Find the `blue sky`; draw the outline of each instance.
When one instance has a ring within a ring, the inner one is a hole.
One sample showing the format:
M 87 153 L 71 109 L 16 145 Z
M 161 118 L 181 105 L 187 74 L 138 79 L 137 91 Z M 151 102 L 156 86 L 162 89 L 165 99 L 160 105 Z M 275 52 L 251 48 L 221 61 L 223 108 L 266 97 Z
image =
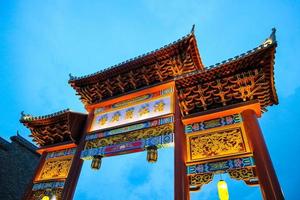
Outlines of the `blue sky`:
M 207 66 L 235 56 L 259 45 L 270 33 L 272 27 L 276 27 L 278 44 L 275 63 L 275 80 L 280 104 L 269 108 L 260 121 L 269 150 L 283 190 L 287 199 L 295 199 L 299 196 L 296 190 L 299 175 L 297 167 L 300 163 L 299 158 L 299 128 L 300 94 L 299 67 L 300 1 L 264 1 L 254 0 L 249 3 L 245 1 L 195 1 L 191 0 L 155 1 L 101 1 L 91 0 L 87 1 L 65 0 L 38 1 L 30 0 L 23 1 L 7 0 L 0 0 L 0 69 L 1 91 L 0 106 L 0 135 L 7 139 L 18 131 L 26 138 L 30 133 L 18 122 L 21 110 L 34 115 L 47 114 L 67 108 L 84 112 L 84 108 L 73 90 L 68 84 L 68 74 L 79 75 L 86 75 L 136 56 L 158 48 L 183 36 L 190 31 L 192 24 L 196 25 L 196 35 L 199 49 L 203 62 Z M 85 162 L 75 195 L 75 199 L 119 199 L 120 197 L 130 199 L 173 199 L 173 148 L 159 151 L 159 163 L 152 165 L 145 161 L 145 153 L 140 153 L 104 159 L 102 169 L 96 172 L 89 169 L 90 162 Z M 246 187 L 242 182 L 228 180 L 231 199 L 261 199 L 259 189 Z M 214 182 L 204 187 L 201 192 L 192 194 L 192 199 L 217 199 L 216 183 L 220 177 L 216 177 Z

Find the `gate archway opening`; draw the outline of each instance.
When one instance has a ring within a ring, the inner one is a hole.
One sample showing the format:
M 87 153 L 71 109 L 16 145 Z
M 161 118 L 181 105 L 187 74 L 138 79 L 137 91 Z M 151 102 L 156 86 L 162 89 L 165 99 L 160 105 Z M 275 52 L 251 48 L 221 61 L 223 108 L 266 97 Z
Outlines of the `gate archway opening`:
M 115 156 L 103 159 L 101 168 L 98 170 L 92 170 L 90 165 L 92 161 L 85 161 L 79 178 L 74 197 L 74 199 L 109 199 L 113 200 L 122 197 L 128 199 L 174 199 L 174 189 L 173 185 L 174 181 L 174 169 L 173 165 L 174 155 L 174 148 L 170 147 L 162 150 L 158 152 L 158 159 L 156 163 L 148 163 L 146 159 L 146 152 L 141 152 L 132 154 L 128 154 L 120 156 Z M 101 189 L 101 195 L 99 192 Z

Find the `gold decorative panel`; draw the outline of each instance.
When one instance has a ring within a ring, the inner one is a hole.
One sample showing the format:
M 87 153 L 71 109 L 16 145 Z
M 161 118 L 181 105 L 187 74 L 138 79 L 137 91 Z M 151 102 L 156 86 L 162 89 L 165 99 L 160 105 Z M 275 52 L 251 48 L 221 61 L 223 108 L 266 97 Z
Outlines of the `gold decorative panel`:
M 217 129 L 213 130 L 196 132 L 195 134 L 187 134 L 188 142 L 188 160 L 189 162 L 205 160 L 212 159 L 234 155 L 245 153 L 249 152 L 247 141 L 245 141 L 245 137 L 243 133 L 243 128 L 239 125 L 240 126 L 234 125 L 236 126 L 229 126 L 225 128 L 224 127 Z
M 168 134 L 173 132 L 173 126 L 175 126 L 171 123 L 167 124 L 154 127 L 131 132 L 124 134 L 119 134 L 107 137 L 102 138 L 98 138 L 94 140 L 90 140 L 86 142 L 85 149 L 97 148 L 105 146 L 113 145 L 125 142 L 131 142 L 152 137 Z
M 40 190 L 34 191 L 33 191 L 31 195 L 30 200 L 40 200 L 45 196 L 50 194 L 48 194 L 51 190 L 51 194 L 56 196 L 56 200 L 62 200 L 62 193 L 63 189 L 61 188 L 54 188 L 56 189 L 52 189 L 48 191 L 47 190 L 47 189 Z
M 40 174 L 38 180 L 60 179 L 65 179 L 68 175 L 68 173 L 72 163 L 72 156 L 67 156 L 69 157 L 62 157 L 53 159 L 49 159 L 45 162 Z
M 214 174 L 212 173 L 205 173 L 203 174 L 198 174 L 189 176 L 189 182 L 191 186 L 201 186 L 205 184 L 207 184 L 212 181 Z
M 246 181 L 252 179 L 256 177 L 256 172 L 254 167 L 249 167 L 251 168 L 244 168 L 232 170 L 229 170 L 228 172 L 231 178 L 238 180 L 244 180 Z

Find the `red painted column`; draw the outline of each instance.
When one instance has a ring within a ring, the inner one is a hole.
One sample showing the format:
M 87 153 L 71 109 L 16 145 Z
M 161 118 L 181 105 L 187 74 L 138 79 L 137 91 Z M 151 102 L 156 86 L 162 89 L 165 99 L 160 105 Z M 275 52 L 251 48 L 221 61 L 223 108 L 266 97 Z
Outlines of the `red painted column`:
M 279 183 L 274 169 L 272 163 L 267 147 L 265 143 L 264 138 L 259 125 L 255 112 L 252 110 L 246 110 L 241 113 L 242 115 L 244 125 L 247 136 L 250 144 L 252 148 L 256 164 L 257 173 L 263 196 L 265 200 L 280 200 L 284 199 L 284 197 Z
M 72 164 L 67 178 L 65 182 L 64 188 L 62 194 L 62 199 L 64 200 L 68 200 L 73 199 L 74 194 L 77 184 L 80 174 L 83 162 L 84 161 L 80 159 L 81 149 L 79 145 L 76 150 L 75 154 L 73 158 Z
M 186 172 L 186 164 L 185 166 L 187 153 L 186 141 L 186 137 L 184 131 L 184 126 L 181 119 L 181 115 L 180 111 L 178 98 L 175 95 L 175 102 L 174 131 L 175 144 L 174 151 L 174 171 L 175 175 L 174 190 L 174 199 L 177 200 L 188 200 L 190 199 L 189 190 L 189 183 L 188 178 Z
M 84 126 L 83 132 L 79 143 L 76 149 L 76 152 L 73 158 L 73 160 L 67 179 L 65 183 L 64 188 L 62 195 L 62 199 L 65 200 L 69 200 L 73 199 L 73 198 L 77 184 L 80 174 L 83 163 L 83 161 L 84 160 L 80 159 L 80 156 L 85 144 L 85 137 L 90 127 L 94 116 L 93 112 L 91 113 L 89 113 L 88 117 Z
M 44 151 L 41 156 L 40 159 L 39 163 L 36 169 L 33 177 L 30 184 L 29 184 L 23 197 L 23 200 L 29 200 L 31 196 L 32 192 L 32 188 L 34 183 L 33 183 L 36 178 L 39 174 L 42 169 L 43 166 L 46 158 L 47 153 L 48 152 Z

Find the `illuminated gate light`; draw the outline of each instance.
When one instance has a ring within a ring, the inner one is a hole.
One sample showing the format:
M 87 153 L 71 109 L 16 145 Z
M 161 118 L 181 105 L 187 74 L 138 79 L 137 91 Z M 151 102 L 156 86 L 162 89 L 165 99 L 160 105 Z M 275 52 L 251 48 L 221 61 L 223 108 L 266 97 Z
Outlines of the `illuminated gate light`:
M 43 197 L 42 200 L 50 200 L 49 195 L 48 197 L 47 195 Z
M 224 180 L 220 180 L 217 185 L 218 189 L 218 193 L 219 197 L 220 200 L 229 200 L 229 196 L 227 184 Z

